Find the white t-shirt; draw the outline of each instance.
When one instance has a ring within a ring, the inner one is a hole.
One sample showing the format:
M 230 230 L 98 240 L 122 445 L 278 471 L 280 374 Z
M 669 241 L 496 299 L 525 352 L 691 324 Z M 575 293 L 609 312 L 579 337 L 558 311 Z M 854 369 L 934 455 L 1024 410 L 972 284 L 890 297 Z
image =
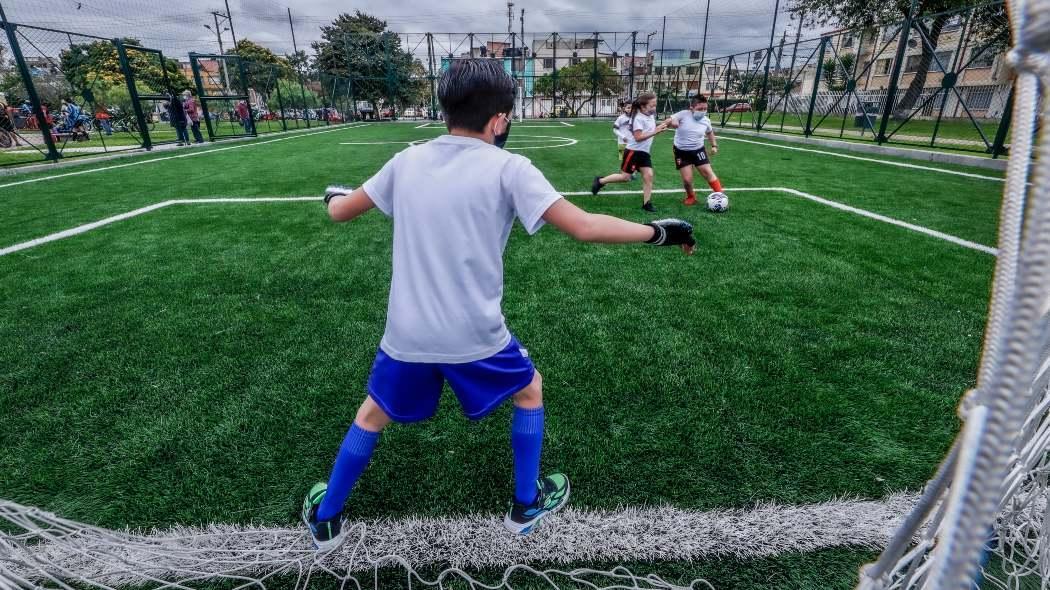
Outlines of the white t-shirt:
M 705 115 L 700 121 L 696 121 L 693 116 L 693 112 L 689 110 L 683 110 L 672 116 L 677 120 L 678 127 L 675 131 L 674 140 L 674 146 L 682 150 L 698 150 L 703 147 L 706 134 L 713 129 L 710 119 Z
M 636 113 L 632 127 L 632 135 L 627 144 L 627 150 L 637 151 L 650 152 L 653 141 L 653 136 L 641 142 L 636 142 L 633 136 L 633 131 L 641 131 L 644 133 L 650 133 L 656 130 L 656 125 L 655 118 L 640 112 Z
M 464 363 L 487 358 L 505 348 L 512 338 L 500 309 L 503 291 L 503 254 L 515 217 L 531 235 L 543 225 L 542 214 L 562 197 L 529 160 L 474 138 L 445 135 L 425 144 L 411 147 L 396 155 L 362 186 L 377 208 L 393 219 L 393 265 L 385 332 L 380 347 L 392 358 L 406 362 Z
M 619 144 L 627 144 L 632 136 L 630 121 L 630 117 L 625 114 L 620 114 L 613 124 L 615 134 Z

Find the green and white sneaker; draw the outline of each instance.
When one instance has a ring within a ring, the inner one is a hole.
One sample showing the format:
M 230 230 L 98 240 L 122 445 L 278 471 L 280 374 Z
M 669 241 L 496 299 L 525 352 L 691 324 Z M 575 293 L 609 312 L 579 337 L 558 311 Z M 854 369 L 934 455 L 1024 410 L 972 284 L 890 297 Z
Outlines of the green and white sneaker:
M 321 503 L 327 492 L 327 483 L 318 481 L 310 490 L 304 500 L 301 516 L 303 521 L 307 526 L 315 546 L 319 551 L 329 551 L 339 546 L 345 538 L 346 534 L 343 530 L 342 513 L 329 520 L 317 521 L 317 512 Z
M 537 481 L 538 493 L 536 501 L 530 505 L 525 505 L 514 502 L 504 519 L 504 526 L 513 533 L 521 535 L 526 535 L 530 533 L 543 517 L 558 511 L 567 503 L 570 493 L 570 481 L 564 474 L 556 473 L 544 477 Z

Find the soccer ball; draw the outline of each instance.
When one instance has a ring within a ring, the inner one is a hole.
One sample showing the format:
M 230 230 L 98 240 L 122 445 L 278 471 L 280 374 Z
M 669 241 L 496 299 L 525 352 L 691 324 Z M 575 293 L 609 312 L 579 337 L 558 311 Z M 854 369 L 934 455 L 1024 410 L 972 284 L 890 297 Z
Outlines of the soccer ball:
M 713 192 L 707 198 L 707 207 L 709 211 L 716 212 L 721 212 L 726 211 L 729 207 L 729 199 L 723 192 Z

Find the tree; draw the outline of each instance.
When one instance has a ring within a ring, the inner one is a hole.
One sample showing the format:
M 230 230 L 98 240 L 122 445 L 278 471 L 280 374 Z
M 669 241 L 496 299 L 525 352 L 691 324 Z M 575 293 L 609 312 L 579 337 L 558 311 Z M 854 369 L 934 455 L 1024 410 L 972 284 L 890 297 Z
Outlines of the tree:
M 248 74 L 250 87 L 267 96 L 272 92 L 276 85 L 278 79 L 291 77 L 293 69 L 288 59 L 278 56 L 269 49 L 246 39 L 240 39 L 233 49 L 227 50 L 226 54 L 235 54 L 245 61 L 245 67 Z
M 352 93 L 356 100 L 367 100 L 377 109 L 381 101 L 391 105 L 417 104 L 426 82 L 412 74 L 421 70 L 422 66 L 409 52 L 403 49 L 399 35 L 387 29 L 386 22 L 358 10 L 354 15 L 341 14 L 329 25 L 321 27 L 322 41 L 311 43 L 316 55 L 314 66 L 325 74 L 350 78 L 352 82 Z
M 825 60 L 822 65 L 822 76 L 827 88 L 832 91 L 843 91 L 847 88 L 847 83 L 852 77 L 856 59 L 854 53 L 844 53 L 838 58 L 832 57 Z
M 790 11 L 805 16 L 808 24 L 821 26 L 833 24 L 841 28 L 875 30 L 883 23 L 900 21 L 909 16 L 913 1 L 915 5 L 915 15 L 929 14 L 934 16 L 913 19 L 913 29 L 920 34 L 921 56 L 914 75 L 906 90 L 894 107 L 894 112 L 899 115 L 914 108 L 925 86 L 927 76 L 936 51 L 941 31 L 957 15 L 952 11 L 959 11 L 972 6 L 972 0 L 889 0 L 882 2 L 872 2 L 868 0 L 791 0 Z M 997 6 L 972 9 L 973 29 L 979 37 L 993 41 L 1005 37 L 1007 43 L 1009 33 L 1005 28 L 1005 7 Z
M 281 103 L 277 98 L 277 92 L 271 93 L 266 102 L 267 109 L 274 113 L 280 113 L 282 104 L 285 109 L 298 109 L 315 108 L 321 105 L 321 101 L 315 92 L 309 88 L 301 87 L 298 81 L 283 79 L 276 81 L 275 88 L 280 91 Z
M 559 101 L 566 107 L 570 115 L 576 117 L 592 99 L 600 97 L 618 96 L 622 90 L 622 80 L 615 70 L 601 60 L 596 63 L 593 59 L 585 59 L 576 64 L 557 70 L 557 94 L 554 98 L 553 106 L 556 111 Z M 553 96 L 555 87 L 553 74 L 547 74 L 534 81 L 534 92 L 541 95 Z
M 96 89 L 126 83 L 116 46 L 112 42 L 99 40 L 90 43 L 74 44 L 59 53 L 59 68 L 69 85 L 69 94 L 86 97 L 94 93 Z M 177 93 L 193 87 L 181 71 L 177 60 L 164 58 L 162 63 L 155 54 L 133 50 L 128 50 L 128 61 L 135 78 L 148 92 L 157 94 L 169 91 Z M 123 38 L 123 44 L 137 46 L 141 44 L 136 38 Z M 165 73 L 169 87 L 165 86 Z

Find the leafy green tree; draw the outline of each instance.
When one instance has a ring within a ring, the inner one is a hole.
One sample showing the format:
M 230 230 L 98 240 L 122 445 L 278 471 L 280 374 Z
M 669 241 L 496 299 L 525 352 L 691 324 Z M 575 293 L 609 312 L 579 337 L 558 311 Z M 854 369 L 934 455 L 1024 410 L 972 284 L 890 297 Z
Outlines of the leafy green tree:
M 354 100 L 366 100 L 378 110 L 380 102 L 390 105 L 416 104 L 420 102 L 426 81 L 414 75 L 422 67 L 409 51 L 403 49 L 399 35 L 387 29 L 386 22 L 359 10 L 353 15 L 341 14 L 329 25 L 321 27 L 322 40 L 312 44 L 315 54 L 314 67 L 325 74 L 352 78 Z
M 275 82 L 275 90 L 279 90 L 281 100 L 278 102 L 278 92 L 272 92 L 266 102 L 267 108 L 274 113 L 280 113 L 282 102 L 285 109 L 296 109 L 315 108 L 321 105 L 320 97 L 314 91 L 307 87 L 303 86 L 296 80 L 280 79 Z
M 856 58 L 853 53 L 844 53 L 838 58 L 832 57 L 825 60 L 822 65 L 822 77 L 828 89 L 834 91 L 845 91 L 848 81 L 853 74 Z
M 564 105 L 571 116 L 577 116 L 592 99 L 601 97 L 618 96 L 622 92 L 623 86 L 621 78 L 615 70 L 600 59 L 597 63 L 592 59 L 585 59 L 578 63 L 558 70 L 557 85 L 557 94 L 554 98 L 554 108 L 556 112 L 559 104 Z M 534 84 L 534 92 L 541 95 L 552 96 L 555 90 L 553 73 L 538 78 Z
M 99 40 L 89 43 L 73 44 L 59 53 L 59 68 L 68 84 L 68 94 L 75 96 L 83 96 L 87 93 L 93 93 L 96 87 L 126 83 L 116 47 L 112 42 Z M 129 64 L 136 80 L 150 93 L 161 93 L 166 91 L 179 92 L 193 87 L 191 83 L 182 73 L 176 60 L 165 58 L 161 61 L 156 54 L 130 50 L 128 54 Z M 139 40 L 132 38 L 123 38 L 123 42 L 128 45 L 140 45 Z M 165 72 L 170 87 L 165 87 Z
M 270 50 L 248 39 L 239 39 L 234 49 L 227 50 L 226 54 L 235 54 L 244 60 L 250 87 L 267 97 L 273 92 L 278 79 L 291 77 L 293 71 L 288 59 L 277 55 Z

